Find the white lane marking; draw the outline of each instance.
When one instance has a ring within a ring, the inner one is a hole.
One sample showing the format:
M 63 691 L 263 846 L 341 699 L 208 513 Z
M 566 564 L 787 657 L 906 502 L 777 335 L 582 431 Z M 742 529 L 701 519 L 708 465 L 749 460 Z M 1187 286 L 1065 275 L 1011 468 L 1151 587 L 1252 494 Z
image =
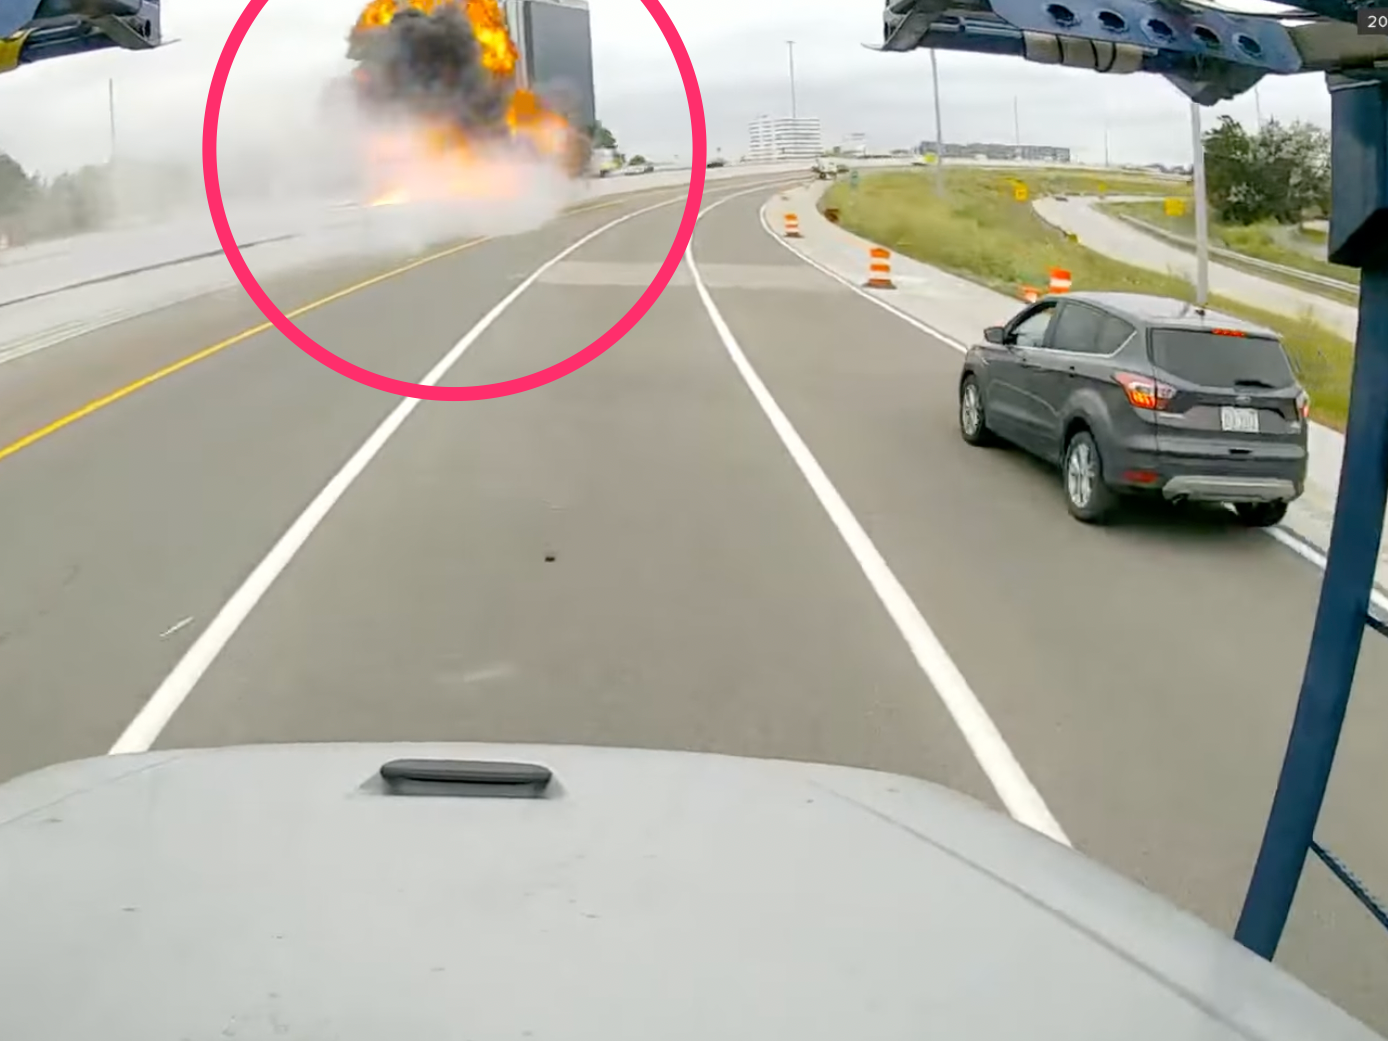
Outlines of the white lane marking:
M 692 244 L 685 257 L 702 303 L 736 368 L 842 537 L 968 745 L 1006 809 L 1016 820 L 1068 846 L 1069 840 L 973 690 L 869 536 L 749 362 L 703 282 L 694 259 Z M 730 200 L 730 196 L 706 207 L 700 216 Z
M 516 671 L 513 665 L 504 663 L 467 672 L 460 677 L 462 683 L 467 684 L 478 683 L 498 679 L 510 678 Z
M 158 638 L 162 640 L 181 630 L 193 621 L 193 616 L 188 616 L 177 622 L 161 633 Z
M 1326 554 L 1318 547 L 1293 531 L 1280 526 L 1264 529 L 1264 531 L 1282 545 L 1324 572 L 1327 560 Z M 1379 610 L 1384 616 L 1388 616 L 1388 597 L 1375 585 L 1370 592 L 1370 604 Z
M 758 214 L 763 230 L 775 241 L 810 266 L 851 289 L 860 296 L 889 312 L 920 331 L 939 340 L 962 354 L 967 352 L 969 346 L 948 335 L 889 303 L 880 296 L 876 295 L 808 256 L 789 242 L 777 235 L 767 218 L 765 205 Z M 1285 523 L 1261 530 L 1276 541 L 1319 569 L 1323 574 L 1326 564 L 1325 551 L 1285 525 Z M 1371 592 L 1371 603 L 1388 616 L 1388 597 L 1375 587 Z
M 149 749 L 198 682 L 280 574 L 299 551 L 322 520 L 421 401 L 416 398 L 404 398 L 313 499 L 237 589 L 187 651 L 109 750 L 110 755 L 144 752 Z M 436 385 L 471 345 L 530 287 L 554 266 L 598 236 L 630 220 L 664 207 L 685 202 L 677 197 L 642 208 L 617 218 L 580 238 L 539 267 L 484 315 L 420 382 L 428 386 Z M 748 188 L 733 195 L 748 193 L 784 181 L 785 177 Z

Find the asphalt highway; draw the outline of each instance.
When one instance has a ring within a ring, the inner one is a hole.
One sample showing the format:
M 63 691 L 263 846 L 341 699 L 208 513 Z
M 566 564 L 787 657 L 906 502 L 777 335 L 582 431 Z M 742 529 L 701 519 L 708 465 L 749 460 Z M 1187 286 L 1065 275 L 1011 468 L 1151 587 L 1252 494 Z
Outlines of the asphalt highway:
M 247 336 L 64 423 L 88 405 L 262 322 L 238 290 L 191 300 L 0 365 L 0 778 L 127 744 L 166 747 L 290 741 L 426 739 L 620 744 L 828 761 L 924 776 L 1016 813 L 1051 814 L 1061 837 L 1228 931 L 1237 915 L 1276 779 L 1308 642 L 1320 573 L 1263 533 L 1241 530 L 1217 513 L 1153 511 L 1098 530 L 1066 516 L 1058 477 L 1014 451 L 970 449 L 958 437 L 955 415 L 959 355 L 798 258 L 764 231 L 758 213 L 775 189 L 749 179 L 710 185 L 692 256 L 641 325 L 592 365 L 537 391 L 479 403 L 423 402 L 401 417 L 401 401 L 334 375 L 270 329 Z M 673 193 L 650 193 L 565 216 L 535 233 L 481 242 L 346 293 L 302 316 L 304 330 L 347 359 L 400 379 L 421 380 L 500 302 L 574 241 L 626 217 L 545 271 L 463 350 L 441 383 L 485 384 L 539 370 L 585 346 L 626 311 L 653 277 L 676 231 L 681 201 Z M 1388 889 L 1388 838 L 1378 800 L 1388 785 L 1388 648 L 1369 635 L 1320 837 L 1374 884 Z M 1385 1032 L 1388 939 L 1317 865 L 1310 865 L 1279 962 Z M 361 258 L 270 280 L 267 288 L 286 311 L 376 276 L 386 265 Z

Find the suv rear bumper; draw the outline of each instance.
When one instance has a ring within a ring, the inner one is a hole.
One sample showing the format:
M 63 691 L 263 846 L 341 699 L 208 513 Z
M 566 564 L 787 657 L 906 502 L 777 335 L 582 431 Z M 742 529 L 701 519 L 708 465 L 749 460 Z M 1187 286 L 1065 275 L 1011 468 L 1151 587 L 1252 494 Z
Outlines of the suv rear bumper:
M 1301 487 L 1291 480 L 1267 477 L 1248 477 L 1188 475 L 1172 477 L 1161 488 L 1161 495 L 1168 500 L 1180 499 L 1205 502 L 1256 503 L 1280 501 L 1289 502 L 1299 497 L 1302 491 Z
M 1238 461 L 1180 457 L 1158 451 L 1155 439 L 1147 435 L 1111 441 L 1101 447 L 1106 478 L 1111 486 L 1123 491 L 1161 496 L 1168 500 L 1187 500 L 1207 502 L 1250 503 L 1296 500 L 1303 494 L 1307 465 L 1305 453 L 1289 458 Z

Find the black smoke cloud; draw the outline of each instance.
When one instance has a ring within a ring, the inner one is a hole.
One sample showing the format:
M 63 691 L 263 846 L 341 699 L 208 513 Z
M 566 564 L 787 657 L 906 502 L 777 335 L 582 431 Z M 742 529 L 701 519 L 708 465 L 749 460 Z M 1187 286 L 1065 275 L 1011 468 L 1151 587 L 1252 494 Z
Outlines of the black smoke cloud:
M 507 134 L 506 117 L 516 87 L 512 77 L 498 75 L 483 66 L 481 47 L 465 14 L 455 8 L 444 8 L 429 15 L 410 9 L 400 11 L 386 27 L 354 31 L 349 41 L 348 57 L 357 62 L 356 80 L 359 98 L 367 109 L 374 112 L 446 120 L 467 133 L 473 141 Z

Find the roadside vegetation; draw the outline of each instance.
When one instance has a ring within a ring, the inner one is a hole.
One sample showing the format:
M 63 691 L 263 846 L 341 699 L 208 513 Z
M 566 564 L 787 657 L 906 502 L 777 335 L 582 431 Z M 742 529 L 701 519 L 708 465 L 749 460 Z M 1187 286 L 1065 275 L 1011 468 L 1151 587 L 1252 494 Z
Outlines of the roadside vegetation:
M 1178 181 L 1133 176 L 1114 177 L 1078 171 L 1008 171 L 946 166 L 946 193 L 937 194 L 933 169 L 894 171 L 862 176 L 856 189 L 843 180 L 830 186 L 821 199 L 820 208 L 837 208 L 839 225 L 896 252 L 960 275 L 1017 299 L 1024 284 L 1045 290 L 1050 267 L 1069 269 L 1075 289 L 1150 293 L 1194 301 L 1195 289 L 1186 279 L 1128 265 L 1089 250 L 1037 216 L 1029 203 L 1016 200 L 1017 182 L 1026 184 L 1028 199 L 1047 194 L 1096 194 L 1101 182 L 1109 194 L 1166 196 L 1190 191 Z M 1312 399 L 1316 420 L 1342 430 L 1347 407 L 1352 345 L 1307 317 L 1296 319 L 1268 312 L 1213 294 L 1209 306 L 1263 325 L 1280 334 Z
M 1330 208 L 1330 144 L 1326 130 L 1303 122 L 1286 125 L 1272 119 L 1252 132 L 1227 115 L 1204 135 L 1207 191 L 1211 212 L 1210 243 L 1245 256 L 1357 285 L 1359 271 L 1329 263 L 1325 256 L 1326 234 L 1306 228 L 1307 221 L 1327 218 Z M 1111 203 L 1103 208 L 1132 217 L 1193 240 L 1195 232 L 1192 206 L 1179 216 L 1168 216 L 1161 205 L 1141 203 Z M 1248 266 L 1245 270 L 1352 305 L 1357 301 L 1353 293 L 1315 285 L 1292 275 L 1279 276 Z

